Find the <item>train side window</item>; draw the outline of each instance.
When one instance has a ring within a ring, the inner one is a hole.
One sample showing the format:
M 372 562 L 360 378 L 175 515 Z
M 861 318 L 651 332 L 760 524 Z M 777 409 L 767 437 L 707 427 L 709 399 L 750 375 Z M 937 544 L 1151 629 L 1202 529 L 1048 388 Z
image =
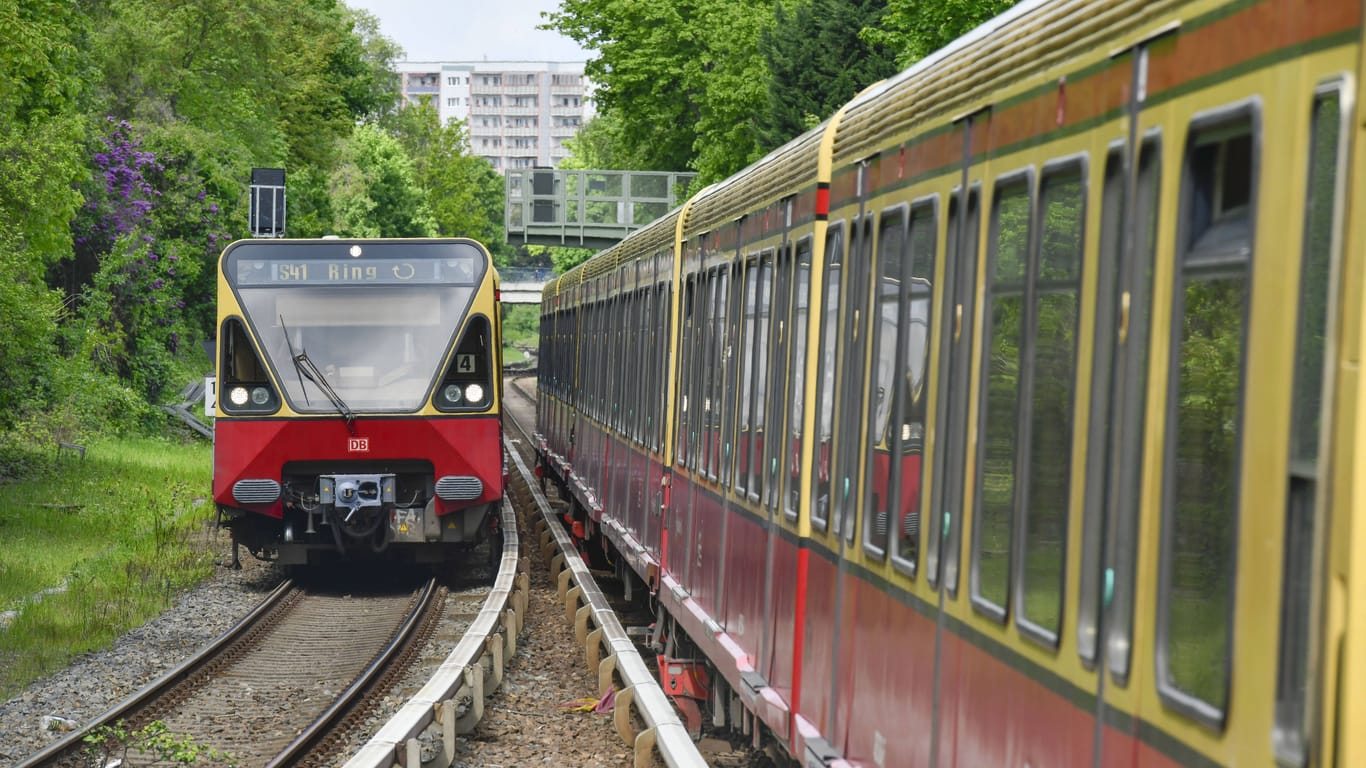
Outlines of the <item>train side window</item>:
M 977 270 L 980 224 L 980 183 L 973 183 L 965 194 L 960 186 L 948 200 L 946 239 L 944 320 L 940 332 L 940 369 L 933 487 L 926 551 L 927 578 L 937 589 L 940 579 L 950 595 L 957 595 L 964 513 L 963 506 L 968 440 L 969 393 L 973 368 L 971 350 L 975 319 Z M 965 233 L 960 244 L 960 229 Z
M 800 482 L 802 438 L 806 372 L 807 368 L 807 342 L 811 286 L 812 239 L 806 237 L 797 244 L 796 271 L 794 279 L 789 369 L 788 400 L 789 405 L 788 428 L 790 447 L 787 454 L 787 468 L 784 474 L 784 513 L 789 520 L 795 520 L 799 513 L 801 491 Z
M 1178 233 L 1178 266 L 1171 318 L 1173 356 L 1169 375 L 1157 624 L 1157 674 L 1159 694 L 1167 705 L 1195 719 L 1221 727 L 1229 698 L 1238 519 L 1242 415 L 1253 240 L 1254 187 L 1258 162 L 1255 106 L 1246 105 L 1195 119 L 1185 147 Z
M 738 363 L 740 375 L 738 390 L 738 424 L 736 442 L 735 490 L 745 492 L 749 490 L 751 449 L 750 442 L 754 439 L 751 430 L 751 414 L 757 301 L 759 284 L 757 262 L 747 261 L 744 268 L 743 309 L 739 350 L 740 359 Z
M 750 497 L 757 501 L 763 490 L 764 470 L 762 466 L 763 444 L 767 437 L 763 432 L 764 418 L 767 408 L 768 356 L 773 286 L 773 250 L 766 250 L 760 257 L 755 313 L 753 377 L 751 383 L 752 392 L 750 454 L 749 462 L 750 478 L 748 486 Z
M 897 356 L 901 348 L 899 307 L 902 296 L 903 263 L 906 241 L 906 210 L 902 207 L 883 212 L 877 225 L 878 239 L 876 248 L 877 272 L 873 289 L 874 305 L 871 309 L 872 374 L 868 382 L 868 399 L 867 460 L 864 471 L 865 487 L 863 542 L 865 549 L 879 557 L 885 556 L 893 498 L 897 498 L 901 436 L 887 428 L 894 420 L 899 426 L 901 403 L 897 397 L 898 388 L 894 386 L 894 373 L 905 365 Z
M 707 396 L 710 408 L 709 423 L 714 435 L 713 440 L 710 444 L 712 452 L 708 467 L 708 476 L 715 481 L 717 477 L 717 464 L 725 462 L 724 447 L 728 439 L 722 430 L 722 407 L 726 377 L 728 373 L 725 356 L 726 348 L 726 330 L 728 319 L 728 274 L 723 266 L 713 270 L 713 278 L 717 285 L 712 326 L 713 341 L 711 351 L 710 366 L 713 370 L 711 388 Z
M 983 384 L 980 403 L 979 438 L 970 581 L 973 606 L 981 612 L 1004 622 L 1009 589 L 1013 526 L 1019 491 L 1020 467 L 1017 458 L 1020 445 L 1023 359 L 1026 325 L 1026 278 L 1031 218 L 1032 171 L 1007 176 L 997 182 L 992 206 L 985 303 L 988 324 L 983 330 L 981 367 Z
M 1105 573 L 1113 574 L 1106 621 L 1108 665 L 1117 681 L 1123 686 L 1128 672 L 1131 643 L 1143 419 L 1147 388 L 1147 355 L 1151 323 L 1151 301 L 1161 140 L 1155 134 L 1140 144 L 1134 202 L 1127 208 L 1134 221 L 1126 227 L 1126 184 L 1122 146 L 1115 146 L 1107 155 L 1103 181 L 1095 324 L 1085 488 L 1077 629 L 1078 655 L 1091 668 L 1098 655 L 1102 579 Z M 1126 250 L 1124 240 L 1132 231 L 1133 246 Z M 1108 526 L 1107 542 L 1101 538 Z
M 736 260 L 729 269 L 731 289 L 728 293 L 728 318 L 725 328 L 724 345 L 722 356 L 727 373 L 723 383 L 723 439 L 721 473 L 721 483 L 730 483 L 733 477 L 735 433 L 735 426 L 737 414 L 737 388 L 736 384 L 737 348 L 742 318 L 741 303 L 744 291 L 733 286 L 742 285 L 742 261 Z
M 914 575 L 918 566 L 922 493 L 924 486 L 924 439 L 927 416 L 928 393 L 925 383 L 929 371 L 933 288 L 936 255 L 937 219 L 937 197 L 913 204 L 910 219 L 907 256 L 904 260 L 898 314 L 901 330 L 901 343 L 898 351 L 897 376 L 893 383 L 898 392 L 897 420 L 893 421 L 897 443 L 892 455 L 898 463 L 897 483 L 898 514 L 894 532 L 894 562 Z
M 701 420 L 700 430 L 702 437 L 698 462 L 699 471 L 714 476 L 714 468 L 716 445 L 719 437 L 713 423 L 713 414 L 716 408 L 711 398 L 713 381 L 719 375 L 714 364 L 717 341 L 715 327 L 718 282 L 715 270 L 704 274 L 703 283 L 705 311 L 700 321 L 700 346 L 702 363 L 698 372 L 698 404 L 700 408 L 698 414 Z
M 1281 601 L 1280 644 L 1273 742 L 1279 765 L 1303 766 L 1308 762 L 1309 733 L 1306 718 L 1313 595 L 1317 575 L 1315 552 L 1325 466 L 1320 460 L 1325 403 L 1330 403 L 1334 319 L 1336 314 L 1334 295 L 1341 244 L 1340 171 L 1345 159 L 1344 122 L 1339 81 L 1319 89 L 1313 105 L 1309 153 L 1305 228 L 1300 282 L 1289 458 L 1289 478 L 1284 541 L 1284 564 Z
M 813 485 L 811 499 L 811 517 L 813 526 L 820 530 L 825 530 L 829 518 L 830 456 L 831 430 L 835 408 L 834 397 L 834 385 L 836 365 L 836 349 L 840 302 L 840 283 L 844 252 L 844 222 L 831 224 L 826 235 L 822 302 L 818 311 L 822 313 L 820 322 L 819 353 L 815 368 L 816 382 L 816 415 L 813 453 L 810 474 Z
M 1035 228 L 1040 234 L 1029 269 L 1031 286 L 1027 328 L 1026 358 L 1027 424 L 1021 515 L 1021 558 L 1016 574 L 1021 578 L 1015 597 L 1021 633 L 1056 648 L 1062 619 L 1072 463 L 1072 447 L 1082 255 L 1086 201 L 1086 166 L 1082 160 L 1068 160 L 1045 166 L 1041 179 Z
M 678 368 L 677 403 L 678 412 L 675 422 L 678 428 L 678 434 L 675 440 L 675 462 L 680 466 L 685 465 L 687 453 L 691 445 L 689 416 L 691 393 L 688 384 L 691 372 L 694 342 L 693 299 L 696 288 L 694 275 L 689 275 L 684 286 L 684 295 L 680 307 L 682 317 L 680 325 L 681 343 L 680 363 Z
M 709 277 L 703 273 L 699 273 L 697 290 L 694 295 L 693 336 L 693 356 L 690 371 L 689 389 L 692 402 L 689 415 L 690 447 L 687 466 L 692 470 L 698 470 L 705 444 L 704 430 L 706 422 L 706 408 L 704 382 L 708 362 L 706 354 L 706 340 L 708 336 L 708 307 L 711 293 Z
M 705 290 L 702 300 L 704 304 L 702 316 L 702 364 L 698 369 L 698 405 L 702 408 L 698 412 L 698 433 L 703 437 L 699 446 L 697 466 L 698 473 L 716 477 L 716 452 L 720 446 L 720 430 L 714 426 L 714 415 L 720 408 L 720 403 L 713 402 L 712 395 L 715 379 L 721 374 L 716 365 L 718 341 L 716 337 L 717 299 L 717 291 L 721 287 L 715 269 L 702 278 L 702 285 Z
M 788 351 L 791 335 L 790 308 L 793 265 L 791 244 L 786 242 L 776 256 L 770 326 L 770 341 L 768 351 L 770 376 L 768 380 L 769 394 L 767 401 L 763 459 L 760 463 L 760 471 L 764 474 L 763 491 L 764 504 L 770 512 L 776 512 L 783 487 L 780 474 L 783 462 L 786 439 L 783 427 L 787 378 L 789 374 Z M 784 205 L 790 227 L 791 200 Z

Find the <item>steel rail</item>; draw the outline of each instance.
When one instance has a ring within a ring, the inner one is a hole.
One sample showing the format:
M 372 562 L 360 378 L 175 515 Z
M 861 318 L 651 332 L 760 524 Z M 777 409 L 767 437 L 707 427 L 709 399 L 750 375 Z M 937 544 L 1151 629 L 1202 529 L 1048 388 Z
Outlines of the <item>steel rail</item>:
M 428 580 L 408 617 L 388 643 L 346 689 L 326 709 L 274 758 L 267 763 L 265 768 L 281 768 L 295 763 L 314 749 L 318 742 L 341 721 L 354 704 L 361 700 L 371 687 L 384 673 L 392 662 L 412 640 L 439 592 L 436 578 Z
M 293 580 L 285 579 L 249 613 L 212 642 L 174 668 L 152 681 L 126 699 L 80 728 L 16 764 L 13 768 L 38 768 L 55 764 L 63 757 L 83 746 L 85 737 L 102 727 L 115 723 L 198 673 L 223 651 L 245 636 L 294 589 Z
M 511 455 L 530 490 L 540 514 L 543 548 L 547 550 L 551 538 L 559 552 L 550 558 L 552 580 L 558 580 L 560 597 L 566 601 L 566 611 L 573 621 L 577 638 L 584 645 L 590 668 L 598 676 L 600 696 L 606 694 L 614 674 L 622 680 L 623 688 L 615 697 L 614 720 L 618 734 L 634 751 L 634 763 L 637 768 L 651 764 L 655 750 L 670 768 L 706 768 L 707 764 L 663 689 L 638 652 L 569 536 L 520 455 L 512 450 Z M 628 720 L 632 710 L 638 714 L 647 728 L 636 733 Z M 518 424 L 519 429 L 525 437 L 529 432 Z M 590 619 L 596 630 L 587 629 Z
M 499 570 L 493 586 L 480 611 L 457 645 L 442 663 L 429 681 L 346 762 L 344 768 L 388 768 L 397 764 L 416 768 L 423 764 L 420 737 L 430 729 L 436 731 L 439 765 L 450 765 L 454 762 L 457 734 L 470 731 L 482 716 L 487 673 L 490 689 L 501 682 L 504 664 L 516 651 L 516 639 L 525 617 L 529 584 L 526 561 L 520 557 L 516 517 L 509 500 L 505 497 L 500 509 L 502 529 L 505 533 Z M 457 716 L 457 704 L 462 697 L 468 697 L 469 707 L 463 715 Z

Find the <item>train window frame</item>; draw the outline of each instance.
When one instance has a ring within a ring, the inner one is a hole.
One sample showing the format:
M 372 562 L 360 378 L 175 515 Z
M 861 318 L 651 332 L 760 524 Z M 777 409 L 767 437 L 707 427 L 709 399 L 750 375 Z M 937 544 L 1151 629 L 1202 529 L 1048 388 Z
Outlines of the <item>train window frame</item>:
M 1074 434 L 1080 421 L 1077 412 L 1080 369 L 1080 334 L 1082 323 L 1082 295 L 1087 276 L 1085 268 L 1090 163 L 1088 153 L 1083 152 L 1047 161 L 1040 170 L 1032 214 L 1032 240 L 1026 272 L 1026 321 L 1024 352 L 1028 359 L 1024 421 L 1027 442 L 1020 451 L 1023 477 L 1015 526 L 1017 556 L 1012 564 L 1011 598 L 1015 604 L 1016 626 L 1021 635 L 1055 652 L 1059 647 L 1066 617 L 1070 524 L 1073 516 L 1072 489 L 1077 474 Z M 1045 295 L 1062 295 L 1055 288 L 1071 291 L 1073 306 L 1068 380 L 1069 394 L 1064 409 L 1070 418 L 1060 456 L 1067 467 L 1062 488 L 1059 558 L 1053 587 L 1057 614 L 1054 629 L 1029 617 L 1030 520 L 1040 509 L 1050 506 L 1036 503 L 1035 471 L 1040 453 L 1037 436 L 1052 433 L 1053 429 L 1039 429 L 1035 409 L 1039 392 L 1038 359 L 1041 338 L 1040 320 Z M 1045 294 L 1045 247 L 1050 231 L 1047 192 L 1051 180 L 1076 178 L 1078 211 L 1071 274 L 1065 279 L 1049 279 L 1049 292 Z
M 776 253 L 773 248 L 763 248 L 758 252 L 757 263 L 758 273 L 755 298 L 753 362 L 750 398 L 751 439 L 748 448 L 748 480 L 746 488 L 746 499 L 753 504 L 759 504 L 763 486 L 761 439 L 767 441 L 761 431 L 766 424 L 769 366 L 769 347 L 772 325 L 772 304 L 774 285 L 774 261 Z
M 852 220 L 849 258 L 845 266 L 841 288 L 840 341 L 838 345 L 835 390 L 836 404 L 832 429 L 831 493 L 839 492 L 838 503 L 832 500 L 832 509 L 843 536 L 841 548 L 854 545 L 860 521 L 860 487 L 864 442 L 867 359 L 871 349 L 867 342 L 870 320 L 866 305 L 871 287 L 869 276 L 863 272 L 872 260 L 876 213 L 864 209 Z M 866 162 L 859 165 L 860 187 L 866 182 L 867 166 Z M 853 315 L 848 312 L 852 303 Z
M 1256 217 L 1262 159 L 1262 103 L 1256 97 L 1196 114 L 1190 121 L 1182 149 L 1175 263 L 1170 321 L 1170 345 L 1166 390 L 1161 519 L 1156 610 L 1155 679 L 1160 700 L 1166 707 L 1219 732 L 1224 728 L 1231 701 L 1238 570 L 1237 546 L 1241 529 L 1242 483 L 1250 321 L 1256 242 Z M 1220 702 L 1209 701 L 1198 692 L 1183 689 L 1173 678 L 1171 612 L 1174 606 L 1173 552 L 1178 503 L 1176 485 L 1180 427 L 1179 413 L 1186 291 L 1194 282 L 1234 275 L 1235 268 L 1242 280 L 1236 419 L 1232 448 L 1232 479 L 1229 498 L 1227 595 L 1223 618 L 1222 678 L 1219 684 Z M 1249 136 L 1248 204 L 1245 210 L 1216 210 L 1224 192 L 1215 190 L 1216 212 L 1223 214 L 1204 221 L 1201 209 L 1191 210 L 1205 190 L 1199 185 L 1224 186 L 1228 143 Z M 1201 170 L 1193 167 L 1212 144 L 1219 144 L 1209 181 L 1197 178 Z M 1239 249 L 1228 234 L 1245 235 L 1245 247 Z
M 1094 669 L 1103 652 L 1112 679 L 1121 687 L 1127 686 L 1132 653 L 1137 556 L 1137 527 L 1140 509 L 1139 491 L 1107 491 L 1113 471 L 1125 472 L 1123 486 L 1140 484 L 1148 385 L 1150 381 L 1154 278 L 1162 169 L 1163 137 L 1160 128 L 1153 128 L 1138 139 L 1134 186 L 1137 198 L 1131 206 L 1124 200 L 1127 190 L 1124 169 L 1126 141 L 1117 141 L 1108 146 L 1102 171 L 1096 322 L 1093 338 L 1090 421 L 1085 476 L 1076 633 L 1078 655 L 1084 667 Z M 1123 218 L 1127 209 L 1135 215 L 1133 253 L 1128 275 L 1118 271 L 1126 237 Z M 1113 392 L 1116 380 L 1111 369 L 1132 363 L 1141 375 L 1129 370 L 1123 379 L 1132 393 L 1116 407 Z M 1122 344 L 1130 345 L 1127 361 L 1116 360 L 1116 325 L 1124 323 Z M 1136 425 L 1135 435 L 1111 438 L 1111 422 Z M 1102 605 L 1101 582 L 1106 573 L 1112 574 L 1113 596 Z M 1100 407 L 1127 408 L 1126 413 L 1100 412 Z M 1130 301 L 1125 309 L 1122 296 L 1127 285 Z M 1116 448 L 1109 443 L 1113 440 L 1124 441 Z M 1102 451 L 1091 447 L 1105 442 Z
M 716 482 L 719 475 L 719 468 L 725 461 L 727 435 L 724 430 L 724 391 L 728 368 L 726 364 L 726 330 L 729 319 L 729 293 L 730 287 L 729 272 L 723 263 L 709 271 L 716 288 L 713 298 L 713 315 L 709 324 L 712 336 L 710 349 L 713 353 L 708 364 L 712 371 L 711 385 L 706 395 L 708 403 L 708 426 L 715 435 L 715 442 L 708 441 L 706 446 L 711 452 L 707 463 L 706 476 L 711 482 Z
M 693 302 L 696 290 L 696 274 L 686 274 L 683 283 L 683 294 L 679 305 L 680 313 L 680 352 L 675 383 L 677 394 L 675 405 L 676 409 L 674 421 L 679 433 L 673 439 L 674 465 L 686 469 L 686 455 L 691 446 L 691 440 L 688 435 L 691 402 L 690 397 L 691 393 L 688 385 L 693 352 L 692 348 L 694 320 L 693 315 Z
M 902 292 L 898 307 L 899 323 L 914 322 L 913 305 L 917 281 L 924 279 L 930 281 L 929 304 L 926 308 L 923 361 L 918 386 L 913 386 L 910 401 L 902 403 L 899 413 L 901 421 L 899 450 L 904 456 L 907 442 L 919 442 L 921 458 L 918 467 L 914 531 L 904 531 L 908 523 L 901 522 L 889 532 L 888 546 L 894 568 L 912 578 L 918 576 L 921 553 L 925 552 L 923 538 L 926 534 L 923 522 L 929 494 L 926 485 L 926 440 L 929 419 L 930 371 L 934 362 L 934 315 L 936 282 L 935 271 L 938 265 L 938 238 L 940 214 L 940 196 L 936 193 L 913 199 L 909 205 L 905 245 L 907 258 L 903 259 Z M 898 346 L 897 387 L 901 389 L 901 379 L 910 376 L 910 340 Z M 907 539 L 913 547 L 910 556 L 903 555 L 894 531 L 900 529 L 907 534 Z M 928 253 L 922 254 L 915 248 L 917 232 L 928 231 Z M 919 435 L 912 428 L 914 423 L 906 420 L 915 416 L 910 411 L 918 400 L 922 408 Z M 902 509 L 897 509 L 898 520 L 904 521 L 908 513 Z M 898 474 L 899 482 L 905 483 L 905 475 Z M 923 228 L 916 225 L 923 217 Z M 903 495 L 898 488 L 897 499 Z
M 873 398 L 870 390 L 879 380 L 884 361 L 889 366 L 888 382 L 897 382 L 896 374 L 905 366 L 900 336 L 901 305 L 904 299 L 905 262 L 909 249 L 910 204 L 901 202 L 878 211 L 872 230 L 877 238 L 871 251 L 878 267 L 870 273 L 871 299 L 869 309 L 869 380 L 864 382 L 866 399 L 863 417 L 867 423 L 863 448 L 865 456 L 862 478 L 865 493 L 861 511 L 862 525 L 862 547 L 866 554 L 877 560 L 886 560 L 894 528 L 892 507 L 899 496 L 899 478 L 893 469 L 900 456 L 901 430 L 892 430 L 891 425 L 900 421 L 900 388 L 891 383 L 886 387 L 879 386 L 878 398 Z M 895 315 L 892 327 L 897 331 L 892 341 L 891 360 L 886 362 L 881 356 L 884 329 L 880 287 L 887 274 L 884 270 L 884 238 L 891 229 L 899 230 L 900 239 L 897 246 Z M 887 442 L 888 454 L 887 483 L 885 491 L 886 515 L 881 536 L 876 533 L 877 504 L 872 501 L 875 478 L 875 458 L 884 436 Z M 880 400 L 888 398 L 887 411 L 880 435 L 875 435 Z
M 841 304 L 839 287 L 834 291 L 836 323 L 829 323 L 830 278 L 832 274 L 839 275 L 842 281 L 847 242 L 846 221 L 842 219 L 828 224 L 822 246 L 822 258 L 817 260 L 813 253 L 812 287 L 812 304 L 807 311 L 817 311 L 819 335 L 816 340 L 815 385 L 815 401 L 812 406 L 815 417 L 810 438 L 814 441 L 808 479 L 813 485 L 809 490 L 810 516 L 812 528 L 823 533 L 828 529 L 830 517 L 829 505 L 823 513 L 819 506 L 820 452 L 823 438 L 826 402 L 828 396 L 830 427 L 832 433 L 835 410 L 834 392 L 827 392 L 826 376 L 823 367 L 827 351 L 827 339 L 838 339 L 838 315 Z M 815 294 L 816 274 L 815 267 L 818 260 L 820 267 L 820 294 Z M 830 372 L 830 389 L 834 388 L 835 370 Z M 836 361 L 832 359 L 832 366 L 837 367 Z M 832 253 L 838 260 L 832 259 Z
M 257 416 L 279 412 L 283 404 L 278 389 L 263 355 L 251 333 L 247 321 L 241 315 L 235 314 L 225 318 L 221 326 L 217 354 L 217 413 L 229 416 Z M 253 390 L 264 387 L 270 394 L 265 404 L 258 405 L 250 401 L 241 406 L 234 405 L 228 398 L 228 393 L 234 385 L 246 387 Z M 250 362 L 254 369 L 249 376 L 237 375 L 237 362 Z M 245 344 L 246 349 L 240 354 L 235 351 L 238 344 Z
M 1297 290 L 1295 360 L 1291 397 L 1291 429 L 1288 450 L 1281 597 L 1281 627 L 1278 645 L 1275 702 L 1272 736 L 1273 752 L 1279 766 L 1298 768 L 1308 763 L 1312 736 L 1312 679 L 1318 642 L 1314 617 L 1323 611 L 1321 603 L 1315 606 L 1315 588 L 1322 570 L 1326 511 L 1331 490 L 1328 484 L 1328 456 L 1333 430 L 1324 420 L 1334 401 L 1333 362 L 1338 345 L 1339 296 L 1348 169 L 1354 90 L 1344 75 L 1322 81 L 1313 91 L 1310 109 L 1300 283 Z M 1317 388 L 1312 367 L 1300 367 L 1305 358 L 1306 333 L 1311 322 L 1318 323 L 1322 339 Z M 1313 279 L 1322 278 L 1323 318 L 1307 318 L 1312 260 L 1321 259 Z M 1316 209 L 1316 177 L 1320 170 L 1331 170 L 1331 199 L 1326 209 Z M 1333 123 L 1320 120 L 1320 110 L 1331 102 L 1338 111 L 1334 137 L 1320 137 L 1319 130 Z M 1319 401 L 1308 404 L 1310 412 L 1302 411 L 1301 388 L 1306 386 Z M 1316 223 L 1329 229 L 1326 242 L 1315 239 L 1316 213 L 1327 218 Z M 1332 153 L 1333 162 L 1323 167 L 1317 161 L 1320 148 Z M 1314 422 L 1312 436 L 1303 433 L 1305 417 Z M 1336 138 L 1332 146 L 1318 144 L 1320 138 Z M 1319 245 L 1326 245 L 1321 254 L 1313 253 Z
M 969 571 L 969 596 L 975 611 L 1000 623 L 1006 623 L 1010 612 L 1014 563 L 1018 554 L 1016 533 L 1021 494 L 1022 457 L 1020 447 L 1021 438 L 1029 438 L 1021 404 L 1023 367 L 1019 362 L 1027 358 L 1029 341 L 1024 324 L 1030 291 L 1028 280 L 1028 260 L 1033 248 L 1035 209 L 1037 199 L 1036 172 L 1033 165 L 998 176 L 993 180 L 985 268 L 982 278 L 983 294 L 980 304 L 983 315 L 979 355 L 976 362 L 978 384 L 976 450 Z M 1016 385 L 1012 418 L 1014 431 L 1010 460 L 1012 486 L 1005 525 L 1006 548 L 1001 600 L 999 604 L 983 593 L 982 572 L 983 530 L 985 517 L 984 497 L 986 452 L 991 423 L 988 417 L 990 370 L 995 327 L 988 314 L 996 297 L 1009 286 L 1013 297 L 1018 292 L 1021 319 Z M 1019 276 L 1014 280 L 1003 280 L 998 277 L 1000 245 L 1000 203 L 1014 195 L 1015 190 L 1024 190 L 1026 209 L 1026 228 L 1023 248 L 1025 263 L 1019 266 Z
M 745 253 L 741 258 L 742 290 L 739 296 L 739 323 L 736 396 L 736 418 L 734 426 L 734 450 L 730 451 L 733 468 L 733 489 L 744 497 L 749 497 L 752 466 L 748 466 L 752 458 L 751 445 L 745 438 L 747 432 L 752 434 L 754 357 L 758 293 L 759 253 Z
M 784 486 L 782 478 L 786 452 L 786 407 L 787 380 L 790 375 L 790 356 L 788 350 L 791 334 L 792 279 L 795 273 L 795 246 L 784 231 L 782 243 L 775 252 L 773 265 L 774 287 L 770 321 L 769 364 L 769 395 L 766 412 L 764 450 L 760 468 L 767 471 L 768 480 L 763 483 L 763 505 L 771 519 L 778 513 Z M 791 227 L 792 202 L 789 198 L 784 204 L 784 228 Z
M 815 236 L 811 233 L 798 239 L 794 250 L 791 313 L 791 336 L 793 340 L 788 349 L 789 376 L 787 386 L 789 395 L 788 424 L 784 436 L 784 453 L 791 465 L 782 473 L 783 516 L 792 524 L 799 518 L 803 486 L 801 482 L 801 451 L 804 426 L 804 407 L 809 341 L 810 314 L 813 283 L 812 270 Z M 804 319 L 798 322 L 798 296 L 802 299 Z M 806 290 L 804 295 L 799 293 L 804 277 Z M 795 452 L 788 448 L 795 441 Z M 800 345 L 795 342 L 800 331 Z
M 727 370 L 722 403 L 722 433 L 723 437 L 722 454 L 719 482 L 730 489 L 734 480 L 736 425 L 738 417 L 737 404 L 737 358 L 738 336 L 742 319 L 742 300 L 744 293 L 744 282 L 743 261 L 738 255 L 725 266 L 731 288 L 728 293 L 727 320 L 725 327 L 724 361 Z
M 981 243 L 983 184 L 978 180 L 969 182 L 966 192 L 961 184 L 954 186 L 946 202 L 944 221 L 944 281 L 939 344 L 939 393 L 934 412 L 937 428 L 931 463 L 931 502 L 925 552 L 927 581 L 933 590 L 946 589 L 949 597 L 956 599 L 960 582 L 962 538 L 965 515 L 962 504 L 968 478 L 965 467 L 969 453 L 968 425 L 972 407 L 970 389 L 976 367 L 972 353 L 972 340 L 976 326 L 976 314 L 980 305 L 976 288 L 982 254 Z M 960 341 L 966 342 L 961 354 L 949 357 L 950 349 Z M 950 397 L 956 386 L 961 387 L 960 397 Z M 959 242 L 959 228 L 964 230 L 963 242 Z

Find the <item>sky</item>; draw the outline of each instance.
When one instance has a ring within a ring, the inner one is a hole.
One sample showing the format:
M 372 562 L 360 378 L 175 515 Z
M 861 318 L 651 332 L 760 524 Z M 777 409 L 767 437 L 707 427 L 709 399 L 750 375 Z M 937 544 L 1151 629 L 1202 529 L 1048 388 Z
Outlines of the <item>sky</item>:
M 496 61 L 519 60 L 546 61 L 586 61 L 590 56 L 572 40 L 555 32 L 535 29 L 544 22 L 539 13 L 558 10 L 559 0 L 342 0 L 350 7 L 367 10 L 379 18 L 382 34 L 398 43 L 405 51 L 402 61 Z

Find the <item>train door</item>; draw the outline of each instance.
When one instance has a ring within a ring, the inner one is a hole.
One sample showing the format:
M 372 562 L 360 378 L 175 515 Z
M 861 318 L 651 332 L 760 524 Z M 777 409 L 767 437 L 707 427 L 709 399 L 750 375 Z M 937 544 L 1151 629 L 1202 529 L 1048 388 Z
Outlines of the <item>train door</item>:
M 945 653 L 949 600 L 957 599 L 968 463 L 973 441 L 968 430 L 972 385 L 979 244 L 981 225 L 980 182 L 971 180 L 974 157 L 986 154 L 974 144 L 975 133 L 985 135 L 990 113 L 986 111 L 965 118 L 960 124 L 963 144 L 961 181 L 949 199 L 946 219 L 944 284 L 941 317 L 931 497 L 925 548 L 926 580 L 938 592 L 934 649 L 934 705 L 931 718 L 930 745 L 931 764 L 954 765 L 957 699 L 953 695 L 958 660 Z

